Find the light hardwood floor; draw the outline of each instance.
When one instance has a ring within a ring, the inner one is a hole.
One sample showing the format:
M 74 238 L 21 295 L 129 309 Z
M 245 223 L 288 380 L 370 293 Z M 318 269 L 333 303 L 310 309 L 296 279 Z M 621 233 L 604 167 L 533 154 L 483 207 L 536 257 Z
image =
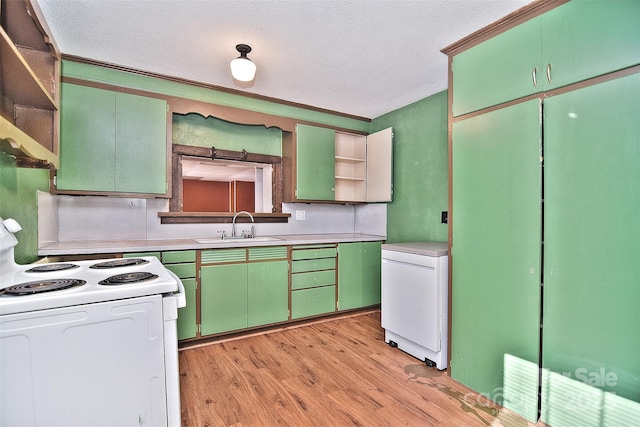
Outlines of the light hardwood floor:
M 241 426 L 488 426 L 526 427 L 534 425 L 506 410 L 494 407 L 487 401 L 434 368 L 429 368 L 418 360 L 386 344 L 380 322 L 380 311 L 326 321 L 182 350 L 180 356 L 182 423 L 185 427 Z

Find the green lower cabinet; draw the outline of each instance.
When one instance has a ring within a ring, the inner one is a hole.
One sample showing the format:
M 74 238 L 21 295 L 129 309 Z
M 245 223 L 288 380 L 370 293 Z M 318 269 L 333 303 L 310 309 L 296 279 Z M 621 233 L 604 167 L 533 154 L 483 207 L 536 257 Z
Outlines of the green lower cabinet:
M 289 265 L 286 246 L 279 247 L 266 247 L 202 251 L 202 263 L 210 263 L 214 265 L 204 265 L 201 269 L 200 316 L 202 336 L 227 332 L 289 320 L 289 310 L 288 283 Z
M 231 264 L 204 266 L 201 269 L 201 332 L 203 336 L 245 328 L 247 324 L 247 267 L 245 262 L 238 264 Z
M 292 319 L 300 318 L 328 313 L 335 311 L 335 285 L 306 289 L 298 290 L 291 292 Z
M 329 245 L 310 245 L 293 247 L 292 253 L 291 282 L 291 318 L 294 319 L 336 312 L 336 244 Z
M 380 304 L 381 264 L 381 242 L 358 242 L 356 243 L 343 243 L 338 245 L 338 309 L 343 310 L 359 308 Z
M 196 278 L 196 252 L 192 250 L 190 251 L 169 251 L 161 253 L 161 259 L 165 267 L 177 275 L 184 285 L 185 291 L 186 306 L 178 309 L 178 319 L 177 324 L 179 340 L 194 338 L 197 336 L 197 327 L 196 312 L 197 298 L 196 291 L 197 287 Z
M 251 263 L 247 265 L 248 274 L 247 317 L 247 326 L 250 327 L 275 323 L 288 320 L 289 315 L 288 302 L 288 261 L 284 260 L 280 261 Z
M 187 303 L 185 307 L 178 309 L 178 319 L 177 323 L 178 333 L 178 339 L 180 340 L 192 338 L 195 338 L 197 334 L 196 309 L 196 281 L 195 277 L 190 279 L 181 279 L 185 289 L 185 295 Z

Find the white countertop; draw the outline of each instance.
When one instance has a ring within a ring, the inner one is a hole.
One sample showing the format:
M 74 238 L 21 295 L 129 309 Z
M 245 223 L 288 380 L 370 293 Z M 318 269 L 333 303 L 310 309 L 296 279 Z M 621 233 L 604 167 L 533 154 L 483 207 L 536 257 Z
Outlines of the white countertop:
M 387 250 L 435 257 L 448 255 L 448 244 L 445 242 L 409 242 L 405 243 L 382 244 L 382 250 Z
M 38 249 L 38 256 L 96 254 L 109 253 L 132 252 L 168 251 L 177 250 L 210 249 L 236 247 L 248 247 L 294 245 L 318 244 L 375 241 L 382 241 L 387 240 L 385 236 L 355 233 L 336 233 L 332 234 L 283 235 L 271 236 L 275 240 L 261 241 L 252 241 L 252 239 L 228 239 L 222 240 L 218 239 L 213 243 L 199 243 L 191 238 L 147 240 L 143 239 L 133 240 L 110 240 L 74 241 L 55 242 L 43 245 Z

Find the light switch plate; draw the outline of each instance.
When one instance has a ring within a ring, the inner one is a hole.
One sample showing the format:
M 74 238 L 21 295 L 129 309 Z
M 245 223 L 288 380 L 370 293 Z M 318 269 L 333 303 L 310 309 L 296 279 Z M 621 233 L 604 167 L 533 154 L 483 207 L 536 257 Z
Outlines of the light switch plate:
M 305 211 L 303 210 L 296 210 L 295 213 L 295 219 L 298 220 L 305 220 Z

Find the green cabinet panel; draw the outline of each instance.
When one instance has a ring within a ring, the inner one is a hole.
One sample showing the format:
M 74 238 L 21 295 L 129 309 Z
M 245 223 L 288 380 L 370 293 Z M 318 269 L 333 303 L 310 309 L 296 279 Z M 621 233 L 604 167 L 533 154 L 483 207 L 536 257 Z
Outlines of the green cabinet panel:
M 341 243 L 338 247 L 338 309 L 341 310 L 357 308 L 362 306 L 363 271 L 362 266 L 363 255 L 361 243 Z
M 167 101 L 123 93 L 116 93 L 115 181 L 115 191 L 126 192 L 164 194 L 167 190 L 167 142 L 166 129 Z
M 336 280 L 335 268 L 331 270 L 317 271 L 292 274 L 291 281 L 291 289 L 298 289 L 322 286 L 335 284 Z
M 209 250 L 205 250 L 201 251 L 201 260 L 202 264 L 208 264 L 234 262 L 246 262 L 247 252 L 246 248 L 238 248 L 236 249 L 227 249 Z
M 161 253 L 159 252 L 142 252 L 138 253 L 125 253 L 123 254 L 123 258 L 136 258 L 154 256 L 159 260 L 161 260 Z
M 453 73 L 453 114 L 456 116 L 542 91 L 542 71 L 541 19 L 537 17 L 454 56 L 452 65 Z M 533 74 L 537 70 L 537 85 L 533 82 Z
M 543 66 L 550 64 L 550 84 L 545 74 L 543 81 L 546 90 L 555 88 L 631 66 L 640 64 L 640 1 L 595 1 L 573 0 L 542 15 Z
M 327 258 L 336 257 L 336 248 L 335 244 L 330 246 L 321 246 L 317 247 L 313 246 L 299 246 L 293 247 L 292 258 L 294 260 L 310 259 Z
M 167 251 L 162 253 L 162 259 L 163 263 L 167 264 L 182 263 L 186 262 L 195 263 L 196 261 L 196 251 L 192 250 L 187 250 L 183 251 Z
M 272 247 L 210 250 L 201 252 L 202 263 L 211 263 L 201 268 L 201 335 L 206 335 L 231 331 L 285 321 L 289 319 L 289 262 L 287 258 L 288 248 L 284 246 Z
M 640 403 L 640 366 L 638 359 L 640 344 L 636 330 L 640 322 L 640 263 L 640 124 L 640 74 L 633 75 L 552 97 L 545 101 L 545 122 L 544 289 L 543 368 L 551 372 L 549 385 L 543 387 L 542 420 L 552 425 L 561 425 L 564 418 L 576 424 L 583 410 L 595 410 L 598 418 L 602 407 L 605 414 L 613 408 L 607 406 L 608 396 L 613 394 Z M 631 425 L 637 423 L 637 417 L 620 419 L 618 425 Z M 561 384 L 552 380 L 563 375 L 572 377 Z M 571 401 L 567 402 L 560 387 L 564 384 Z M 589 399 L 592 394 L 596 395 L 596 401 Z M 600 407 L 604 395 L 605 406 Z
M 304 200 L 335 200 L 335 130 L 299 124 L 296 128 L 296 198 Z
M 326 286 L 323 287 L 299 290 L 291 292 L 291 315 L 292 319 L 305 317 L 333 312 L 335 311 L 335 286 Z
M 362 299 L 362 306 L 365 307 L 381 303 L 381 242 L 366 242 L 361 244 L 362 248 Z
M 288 260 L 278 261 L 250 263 L 247 265 L 248 271 L 248 298 L 247 302 L 248 310 L 247 326 L 250 327 L 285 321 L 288 320 L 289 315 L 288 280 Z
M 61 190 L 78 190 L 85 191 L 166 194 L 167 148 L 166 129 L 167 101 L 67 83 L 62 83 L 60 146 L 61 163 L 57 178 L 57 188 Z
M 292 273 L 296 273 L 321 270 L 335 269 L 335 258 L 318 258 L 320 259 L 300 260 L 292 261 Z
M 247 268 L 245 264 L 224 264 L 201 267 L 201 335 L 207 335 L 245 328 L 247 324 Z
M 538 399 L 537 368 L 539 359 L 541 251 L 541 148 L 540 101 L 536 99 L 453 123 L 453 158 L 452 181 L 453 202 L 452 289 L 451 376 L 459 382 L 532 420 L 536 420 Z M 504 362 L 511 357 L 534 366 L 533 382 L 524 383 L 502 381 L 513 374 L 513 365 Z M 516 395 L 518 399 L 507 399 L 508 392 Z M 514 391 L 510 387 L 515 384 L 520 388 Z
M 186 306 L 178 309 L 178 319 L 177 323 L 178 335 L 179 340 L 187 339 L 196 337 L 197 333 L 196 308 L 196 281 L 194 277 L 189 279 L 181 279 L 185 289 Z
M 116 129 L 115 108 L 115 93 L 108 91 L 71 84 L 61 83 L 60 139 L 60 167 L 57 173 L 57 188 L 65 190 L 100 191 L 115 191 L 115 133 Z
M 165 267 L 177 275 L 181 280 L 185 288 L 186 306 L 182 308 L 178 309 L 178 318 L 177 322 L 178 336 L 179 340 L 194 338 L 197 336 L 197 320 L 196 316 L 197 298 L 196 263 L 196 252 L 192 250 L 186 250 L 184 251 L 169 251 L 163 252 L 161 258 Z
M 365 307 L 380 303 L 381 267 L 381 242 L 360 242 L 356 243 L 343 243 L 338 246 L 338 308 L 342 310 Z
M 498 35 L 453 57 L 452 65 L 453 77 L 453 115 L 457 116 L 536 93 L 556 88 L 635 65 L 640 64 L 640 32 L 637 25 L 640 20 L 640 1 L 595 1 L 573 0 Z
M 196 267 L 195 263 L 184 263 L 180 264 L 166 264 L 165 267 L 170 270 L 174 273 L 180 278 L 191 278 L 195 277 Z

